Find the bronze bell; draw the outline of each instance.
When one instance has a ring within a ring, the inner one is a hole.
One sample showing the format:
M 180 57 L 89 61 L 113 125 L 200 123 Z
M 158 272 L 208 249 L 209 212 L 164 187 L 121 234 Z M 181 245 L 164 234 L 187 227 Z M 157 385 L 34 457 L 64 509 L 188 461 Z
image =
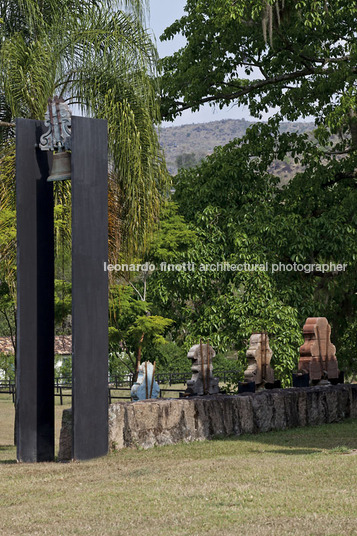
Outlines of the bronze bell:
M 50 181 L 56 181 L 71 180 L 71 160 L 69 152 L 65 151 L 66 152 L 61 152 L 53 154 L 53 162 L 52 167 L 51 174 L 46 181 L 52 182 Z

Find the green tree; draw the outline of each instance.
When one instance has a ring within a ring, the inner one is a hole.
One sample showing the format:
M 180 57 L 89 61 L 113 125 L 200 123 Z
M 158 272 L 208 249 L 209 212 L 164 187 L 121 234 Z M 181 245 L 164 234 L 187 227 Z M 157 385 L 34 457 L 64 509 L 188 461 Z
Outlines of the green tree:
M 158 373 L 163 372 L 163 373 L 172 372 L 183 372 L 190 373 L 192 362 L 187 357 L 187 352 L 184 347 L 177 345 L 174 341 L 169 341 L 164 344 L 156 345 L 154 354 L 156 362 L 156 369 Z
M 12 308 L 16 308 L 16 232 L 15 189 L 15 129 L 12 123 L 17 116 L 34 119 L 44 119 L 48 97 L 58 94 L 71 106 L 83 114 L 108 119 L 110 164 L 109 179 L 109 243 L 111 260 L 116 260 L 119 254 L 130 255 L 142 252 L 157 220 L 163 195 L 166 191 L 168 178 L 155 127 L 159 120 L 158 90 L 156 80 L 157 53 L 148 33 L 144 28 L 145 2 L 138 0 L 47 0 L 39 2 L 34 0 L 4 1 L 0 5 L 0 230 L 1 279 L 7 283 L 12 301 Z M 63 274 L 58 259 L 66 254 L 70 241 L 70 185 L 58 182 L 55 187 L 56 271 L 56 291 L 56 321 L 61 322 L 70 309 L 70 288 L 68 274 Z
M 176 157 L 176 164 L 178 168 L 178 169 L 183 168 L 189 168 L 199 163 L 199 159 L 198 159 L 196 154 L 194 153 L 183 153 Z
M 112 284 L 110 290 L 110 343 L 111 350 L 122 363 L 127 371 L 135 372 L 142 358 L 156 360 L 160 370 L 174 369 L 182 357 L 182 349 L 177 347 L 171 340 L 168 346 L 165 336 L 173 337 L 176 333 L 175 326 L 171 318 L 172 310 L 168 304 L 170 300 L 170 289 L 153 277 L 153 273 L 160 269 L 160 262 L 170 261 L 174 254 L 183 254 L 186 250 L 188 244 L 195 243 L 195 232 L 189 229 L 182 216 L 177 213 L 178 206 L 167 200 L 161 208 L 160 219 L 156 226 L 145 256 L 141 260 L 141 264 L 147 263 L 156 265 L 154 272 L 147 271 L 137 272 L 130 271 L 112 272 Z
M 245 137 L 216 152 L 194 172 L 181 171 L 177 177 L 176 196 L 181 212 L 189 223 L 202 226 L 198 219 L 210 214 L 212 227 L 217 226 L 222 235 L 222 254 L 231 251 L 230 238 L 233 229 L 240 230 L 247 245 L 245 256 L 255 252 L 256 258 L 285 263 L 347 263 L 347 271 L 323 273 L 313 269 L 310 273 L 280 272 L 263 279 L 262 297 L 271 284 L 271 298 L 266 308 L 273 306 L 271 319 L 283 322 L 273 302 L 274 297 L 291 310 L 290 318 L 301 326 L 306 316 L 328 316 L 333 328 L 332 336 L 337 348 L 340 366 L 351 372 L 355 369 L 357 294 L 356 265 L 357 256 L 356 229 L 357 125 L 355 20 L 357 12 L 356 5 L 346 0 L 331 2 L 324 0 L 285 1 L 267 0 L 205 0 L 200 3 L 188 0 L 185 15 L 166 30 L 162 38 L 169 39 L 179 32 L 186 36 L 187 44 L 180 51 L 163 60 L 163 115 L 170 119 L 188 108 L 195 110 L 205 103 L 220 106 L 246 104 L 254 117 L 261 118 L 262 113 L 274 107 L 275 117 L 266 125 L 257 125 L 248 130 Z M 272 159 L 283 160 L 287 155 L 302 165 L 301 170 L 284 188 L 280 188 L 267 171 Z M 314 116 L 316 123 L 315 140 L 311 141 L 306 135 L 279 133 L 278 126 L 282 119 L 294 120 L 309 115 Z M 183 201 L 196 194 L 194 206 Z M 249 282 L 245 281 L 240 289 L 246 295 Z M 280 341 L 285 341 L 292 350 L 292 342 L 282 336 Z M 209 233 L 204 246 L 209 247 Z M 288 315 L 284 315 L 284 322 L 289 323 Z
M 0 198 L 2 207 L 14 210 L 14 128 L 9 126 L 17 116 L 36 119 L 43 119 L 49 97 L 55 94 L 62 96 L 69 105 L 77 106 L 85 115 L 108 119 L 110 159 L 110 236 L 111 256 L 116 258 L 118 250 L 132 252 L 144 246 L 158 215 L 161 200 L 167 184 L 167 176 L 155 128 L 159 118 L 156 78 L 156 50 L 143 26 L 144 10 L 142 1 L 47 0 L 43 2 L 22 0 L 18 2 L 2 2 L 0 8 L 0 73 L 0 147 L 1 179 Z M 68 187 L 63 200 L 69 201 Z
M 148 287 L 148 298 L 152 304 L 152 310 L 154 314 L 164 315 L 175 320 L 175 324 L 170 331 L 172 337 L 178 345 L 182 345 L 185 338 L 185 331 L 183 327 L 185 314 L 185 309 L 182 305 L 182 301 L 177 299 L 175 284 L 172 284 L 180 274 L 171 271 L 169 265 L 187 261 L 187 249 L 194 244 L 197 238 L 195 230 L 189 227 L 182 214 L 178 212 L 179 208 L 177 204 L 169 200 L 163 207 L 160 216 L 160 220 L 148 249 L 145 259 L 155 264 L 156 268 L 155 272 L 151 274 Z
M 0 372 L 3 380 L 13 382 L 15 378 L 14 356 L 15 355 L 9 354 L 4 354 L 0 353 Z
M 132 373 L 136 377 L 142 358 L 150 358 L 158 346 L 162 347 L 166 342 L 164 336 L 168 329 L 173 324 L 173 320 L 157 315 L 151 315 L 151 304 L 143 300 L 143 297 L 137 287 L 133 285 L 123 284 L 119 285 L 112 285 L 110 291 L 110 322 L 109 335 L 110 349 L 115 359 L 112 359 L 112 371 L 114 368 L 114 361 L 119 361 L 126 371 Z
M 15 259 L 12 249 L 14 243 L 16 239 L 16 215 L 14 210 L 4 208 L 0 213 L 0 336 L 10 336 L 13 344 L 14 350 L 16 350 L 16 311 L 15 296 L 16 290 L 14 278 L 16 272 Z
M 340 161 L 332 156 L 327 160 L 323 150 L 304 136 L 286 133 L 281 135 L 269 125 L 257 124 L 241 139 L 215 149 L 214 154 L 204 160 L 200 166 L 189 170 L 181 170 L 175 178 L 175 199 L 184 224 L 195 233 L 195 239 L 179 251 L 171 250 L 165 260 L 172 263 L 193 263 L 197 269 L 178 272 L 155 272 L 151 278 L 148 296 L 158 309 L 165 310 L 165 315 L 175 320 L 175 339 L 185 341 L 187 347 L 202 338 L 209 338 L 219 352 L 236 348 L 239 359 L 243 363 L 249 335 L 254 331 L 267 330 L 271 339 L 275 369 L 286 384 L 297 365 L 302 326 L 307 316 L 327 316 L 332 325 L 332 338 L 337 347 L 340 366 L 350 373 L 355 369 L 356 342 L 354 338 L 357 312 L 356 287 L 357 234 L 356 229 L 356 190 L 347 179 L 335 182 L 337 173 L 347 175 L 356 165 L 351 158 Z M 278 187 L 279 180 L 268 171 L 272 162 L 288 152 L 294 156 L 302 154 L 303 170 L 284 188 Z M 305 271 L 271 272 L 271 265 L 280 263 L 287 264 L 300 263 L 305 264 L 348 263 L 347 271 L 322 272 L 315 269 Z M 269 270 L 216 271 L 200 269 L 201 265 L 225 263 L 233 264 L 268 265 Z
M 186 14 L 166 29 L 161 39 L 170 39 L 180 32 L 186 37 L 187 43 L 181 50 L 163 60 L 163 113 L 165 117 L 173 117 L 188 108 L 196 110 L 204 103 L 216 104 L 221 107 L 234 104 L 247 104 L 252 115 L 259 118 L 261 113 L 271 107 L 275 108 L 280 118 L 295 120 L 300 116 L 314 115 L 321 124 L 335 132 L 349 130 L 355 146 L 357 141 L 356 61 L 357 53 L 355 34 L 356 4 L 347 0 L 334 1 L 322 0 L 237 0 L 206 0 L 199 2 L 188 0 L 185 8 Z
M 8 284 L 4 281 L 0 281 L 0 322 L 1 336 L 6 336 L 10 337 L 15 353 L 16 351 L 16 310 L 13 298 L 10 290 Z

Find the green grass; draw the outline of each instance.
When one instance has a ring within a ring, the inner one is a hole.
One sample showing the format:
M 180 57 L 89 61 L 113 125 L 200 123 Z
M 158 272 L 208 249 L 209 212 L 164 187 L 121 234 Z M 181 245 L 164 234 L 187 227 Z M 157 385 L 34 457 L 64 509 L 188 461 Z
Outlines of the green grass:
M 15 464 L 15 448 L 8 446 L 12 433 L 12 403 L 0 398 L 0 477 L 1 535 L 47 535 L 184 536 L 282 535 L 327 536 L 357 535 L 357 420 L 349 420 L 344 423 L 234 438 L 156 448 L 149 450 L 124 450 L 104 458 L 84 463 Z

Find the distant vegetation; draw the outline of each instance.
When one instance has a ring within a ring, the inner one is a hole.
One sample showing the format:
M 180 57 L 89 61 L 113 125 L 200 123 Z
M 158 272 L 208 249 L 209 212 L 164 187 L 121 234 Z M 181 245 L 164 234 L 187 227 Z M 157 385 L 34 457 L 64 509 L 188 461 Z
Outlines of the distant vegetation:
M 235 120 L 229 119 L 227 120 L 215 121 L 197 124 L 189 124 L 176 127 L 165 127 L 160 130 L 160 141 L 165 153 L 167 164 L 169 171 L 172 175 L 176 174 L 179 168 L 188 168 L 198 164 L 206 156 L 213 153 L 214 147 L 224 145 L 236 138 L 242 137 L 253 123 L 242 119 Z M 282 162 L 276 161 L 273 165 L 273 173 L 281 178 L 282 183 L 286 183 L 300 168 L 291 158 L 287 157 Z M 281 132 L 290 132 L 301 133 L 312 132 L 314 128 L 314 123 L 310 122 L 305 123 L 297 122 L 286 122 L 281 124 L 280 129 Z
M 291 381 L 291 371 L 297 368 L 302 327 L 307 317 L 326 316 L 332 327 L 332 339 L 338 351 L 339 365 L 351 379 L 357 372 L 357 60 L 356 33 L 357 3 L 349 1 L 297 0 L 209 0 L 185 3 L 185 15 L 165 30 L 161 39 L 170 40 L 180 33 L 187 43 L 171 56 L 152 62 L 157 57 L 139 18 L 133 17 L 143 1 L 111 2 L 107 12 L 107 2 L 68 0 L 3 2 L 0 11 L 0 122 L 0 257 L 0 336 L 15 332 L 16 288 L 15 131 L 8 126 L 16 116 L 43 119 L 48 97 L 58 91 L 99 118 L 107 118 L 114 177 L 111 169 L 109 185 L 110 262 L 143 267 L 110 272 L 109 291 L 111 372 L 122 365 L 127 372 L 136 370 L 141 360 L 157 361 L 157 371 L 187 366 L 187 350 L 201 339 L 209 340 L 217 353 L 235 355 L 237 366 L 244 367 L 248 341 L 252 332 L 268 331 L 277 375 L 286 387 Z M 170 121 L 188 109 L 195 111 L 207 103 L 218 107 L 245 106 L 255 122 L 232 120 L 157 129 L 172 176 L 173 196 L 168 196 L 169 183 L 155 127 L 159 117 Z M 58 332 L 69 332 L 70 292 L 70 267 L 56 249 L 56 325 Z M 55 212 L 56 238 L 63 237 L 63 248 L 70 243 L 70 198 L 60 194 Z M 269 123 L 258 122 L 268 108 L 274 114 Z M 113 10 L 113 5 L 133 6 L 129 14 Z M 297 123 L 299 117 L 314 117 L 314 123 Z M 268 267 L 263 270 L 249 269 L 250 265 Z M 222 263 L 235 268 L 222 271 Z M 175 265 L 175 270 L 166 270 L 166 265 Z

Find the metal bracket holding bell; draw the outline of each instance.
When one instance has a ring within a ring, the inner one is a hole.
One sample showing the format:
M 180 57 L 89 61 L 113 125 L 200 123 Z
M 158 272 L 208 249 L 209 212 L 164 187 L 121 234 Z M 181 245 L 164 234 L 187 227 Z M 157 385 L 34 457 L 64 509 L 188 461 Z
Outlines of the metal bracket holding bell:
M 54 152 L 52 169 L 47 181 L 62 181 L 71 179 L 71 162 L 70 158 L 71 142 L 71 112 L 68 106 L 61 97 L 56 96 L 48 99 L 48 108 L 45 117 L 45 126 L 49 127 L 48 131 L 41 136 L 39 146 L 41 150 Z

